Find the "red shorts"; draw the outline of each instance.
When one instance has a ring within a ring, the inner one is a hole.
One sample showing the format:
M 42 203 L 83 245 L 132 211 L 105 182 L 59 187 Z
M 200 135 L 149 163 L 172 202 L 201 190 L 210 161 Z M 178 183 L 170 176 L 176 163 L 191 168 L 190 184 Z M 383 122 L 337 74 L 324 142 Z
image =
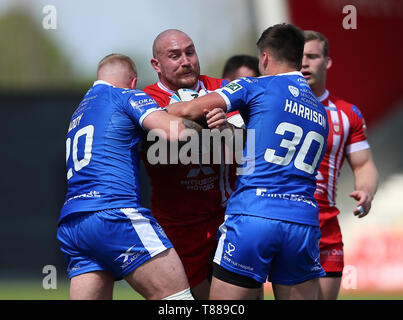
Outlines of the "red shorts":
M 179 256 L 183 264 L 191 289 L 200 283 L 211 273 L 212 267 L 212 262 L 217 244 L 216 234 L 219 227 L 224 221 L 224 217 L 218 214 L 217 218 L 210 218 L 209 220 L 195 224 L 179 226 L 171 226 L 160 223 Z
M 323 219 L 319 218 L 321 233 L 321 239 L 319 244 L 320 252 L 320 261 L 323 268 L 326 272 L 342 272 L 344 265 L 344 257 L 342 237 L 341 230 L 338 222 L 337 215 L 328 219 Z

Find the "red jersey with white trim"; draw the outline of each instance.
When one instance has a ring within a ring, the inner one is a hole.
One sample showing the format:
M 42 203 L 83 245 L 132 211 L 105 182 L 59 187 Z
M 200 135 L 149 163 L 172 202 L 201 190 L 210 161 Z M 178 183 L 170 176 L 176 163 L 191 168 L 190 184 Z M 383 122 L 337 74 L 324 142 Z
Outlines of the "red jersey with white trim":
M 205 221 L 213 217 L 217 218 L 217 215 L 224 217 L 225 207 L 227 200 L 233 191 L 235 182 L 235 169 L 231 166 L 224 164 L 202 165 L 195 165 L 191 164 L 187 165 L 180 164 L 158 165 L 152 165 L 143 157 L 144 162 L 151 181 L 152 190 L 151 199 L 151 207 L 153 216 L 162 224 L 177 225 L 183 225 Z M 167 89 L 160 81 L 155 84 L 145 87 L 144 91 L 154 98 L 161 107 L 167 106 L 174 91 Z M 212 78 L 204 75 L 200 75 L 198 84 L 195 90 L 198 91 L 202 89 L 208 92 L 219 88 L 226 84 L 227 80 Z M 221 161 L 224 162 L 224 156 Z
M 144 88 L 143 92 L 144 91 L 153 97 L 161 107 L 165 107 L 169 104 L 171 96 L 176 92 L 167 88 L 160 82 L 158 82 Z M 212 91 L 219 88 L 227 83 L 227 80 L 212 78 L 204 75 L 200 75 L 198 83 L 195 91 L 199 92 L 202 89 L 206 91 Z
M 346 155 L 358 151 L 370 148 L 365 133 L 365 122 L 361 112 L 356 106 L 343 100 L 331 94 L 327 91 L 317 100 L 321 101 L 327 111 L 329 126 L 329 132 L 325 154 L 320 166 L 317 176 L 317 188 L 315 193 L 315 197 L 319 206 L 319 215 L 320 219 L 327 219 L 337 215 L 340 211 L 327 209 L 335 208 L 336 202 L 336 194 L 337 180 Z

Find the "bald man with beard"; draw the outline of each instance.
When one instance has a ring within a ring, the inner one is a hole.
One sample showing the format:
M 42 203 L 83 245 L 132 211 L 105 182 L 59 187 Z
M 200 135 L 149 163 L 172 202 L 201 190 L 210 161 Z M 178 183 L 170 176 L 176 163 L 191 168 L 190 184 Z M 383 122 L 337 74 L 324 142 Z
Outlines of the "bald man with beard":
M 211 274 L 212 258 L 217 244 L 216 235 L 219 226 L 223 223 L 226 203 L 234 188 L 235 180 L 235 166 L 231 166 L 224 163 L 203 165 L 195 164 L 187 164 L 151 165 L 144 156 L 143 159 L 152 185 L 151 206 L 154 216 L 164 229 L 183 262 L 192 292 L 196 299 L 207 299 L 210 287 L 209 278 Z M 184 32 L 174 29 L 169 29 L 160 33 L 153 43 L 151 64 L 159 78 L 158 82 L 146 87 L 144 91 L 154 98 L 161 107 L 166 107 L 170 102 L 171 97 L 178 89 L 186 88 L 198 91 L 212 91 L 225 85 L 228 81 L 221 79 L 217 79 L 200 74 L 200 65 L 195 46 L 191 38 Z

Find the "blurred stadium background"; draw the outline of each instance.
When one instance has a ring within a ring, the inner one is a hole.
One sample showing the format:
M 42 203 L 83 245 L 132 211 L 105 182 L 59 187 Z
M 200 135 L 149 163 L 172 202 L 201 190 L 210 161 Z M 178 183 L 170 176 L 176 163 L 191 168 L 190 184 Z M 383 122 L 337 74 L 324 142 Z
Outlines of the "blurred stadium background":
M 341 299 L 403 299 L 403 208 L 401 204 L 403 196 L 403 83 L 401 79 L 403 47 L 399 44 L 403 27 L 403 7 L 400 0 L 222 0 L 188 1 L 184 0 L 162 1 L 103 1 L 87 0 L 81 3 L 58 0 L 0 0 L 0 109 L 3 120 L 0 127 L 1 163 L 2 168 L 0 187 L 2 221 L 0 225 L 0 299 L 68 299 L 68 285 L 64 261 L 56 239 L 57 222 L 65 191 L 65 134 L 71 114 L 94 79 L 97 62 L 105 55 L 114 52 L 126 53 L 134 59 L 139 69 L 139 89 L 157 80 L 149 63 L 152 41 L 159 32 L 167 28 L 177 28 L 186 32 L 193 38 L 201 61 L 202 73 L 220 78 L 225 60 L 234 54 L 257 54 L 255 42 L 266 27 L 279 22 L 291 22 L 304 29 L 314 29 L 326 35 L 330 42 L 330 53 L 334 63 L 328 75 L 328 88 L 361 108 L 367 123 L 369 139 L 380 175 L 380 184 L 370 215 L 358 221 L 352 214 L 354 203 L 348 196 L 354 186 L 351 171 L 345 164 L 338 186 L 338 205 L 341 210 L 340 219 L 344 238 L 346 267 L 343 277 Z M 48 265 L 56 266 L 57 274 L 57 289 L 44 290 L 43 285 L 43 268 Z M 342 20 L 348 15 L 342 11 L 346 5 L 354 5 L 357 13 L 357 29 L 344 29 Z M 53 5 L 57 14 L 56 29 L 45 29 L 43 23 L 47 15 L 43 10 L 46 5 Z M 140 299 L 126 284 L 119 282 L 115 293 L 115 299 Z M 143 172 L 143 202 L 148 207 L 150 190 Z M 267 300 L 272 298 L 270 288 L 267 284 Z

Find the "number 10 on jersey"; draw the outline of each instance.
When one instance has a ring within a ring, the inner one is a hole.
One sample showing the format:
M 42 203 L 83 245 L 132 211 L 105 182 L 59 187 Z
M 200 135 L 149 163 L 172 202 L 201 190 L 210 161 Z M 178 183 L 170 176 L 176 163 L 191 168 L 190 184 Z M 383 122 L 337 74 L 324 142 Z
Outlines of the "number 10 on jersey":
M 74 165 L 74 169 L 76 172 L 81 170 L 81 169 L 89 164 L 92 156 L 92 148 L 94 132 L 94 125 L 89 125 L 83 128 L 82 128 L 76 132 L 73 139 L 73 143 L 71 143 L 71 138 L 66 139 L 66 164 L 68 161 L 71 154 Z M 82 159 L 78 160 L 78 142 L 80 137 L 85 136 L 84 151 L 84 155 Z M 67 175 L 68 181 L 73 175 L 73 168 L 68 168 Z

